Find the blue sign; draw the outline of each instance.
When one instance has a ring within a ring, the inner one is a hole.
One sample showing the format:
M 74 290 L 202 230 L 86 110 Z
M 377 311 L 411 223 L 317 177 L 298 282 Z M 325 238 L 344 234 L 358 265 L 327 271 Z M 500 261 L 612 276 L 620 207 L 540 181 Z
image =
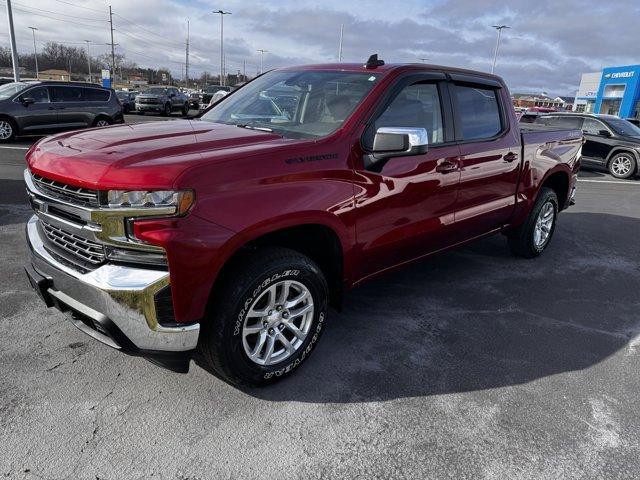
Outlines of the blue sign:
M 594 111 L 597 113 L 618 115 L 623 118 L 632 117 L 636 115 L 637 105 L 640 98 L 640 65 L 630 65 L 632 66 L 610 67 L 604 69 L 598 92 L 596 98 L 596 102 Z

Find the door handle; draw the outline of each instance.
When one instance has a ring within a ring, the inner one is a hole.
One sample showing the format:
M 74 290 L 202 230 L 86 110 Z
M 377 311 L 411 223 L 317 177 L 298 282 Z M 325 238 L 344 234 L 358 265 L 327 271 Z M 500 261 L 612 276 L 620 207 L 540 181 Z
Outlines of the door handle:
M 444 174 L 452 172 L 458 170 L 459 166 L 459 159 L 446 159 L 440 163 L 436 167 L 436 171 Z
M 518 155 L 516 153 L 510 152 L 505 155 L 504 154 L 503 160 L 506 162 L 510 163 L 517 160 L 518 159 Z
M 49 108 L 48 106 L 48 110 L 56 110 L 56 107 L 54 107 L 50 106 Z

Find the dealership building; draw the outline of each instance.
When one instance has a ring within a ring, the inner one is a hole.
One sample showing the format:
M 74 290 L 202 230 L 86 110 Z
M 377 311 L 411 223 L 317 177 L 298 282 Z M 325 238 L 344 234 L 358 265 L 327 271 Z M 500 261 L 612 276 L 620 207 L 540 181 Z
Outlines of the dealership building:
M 617 115 L 623 118 L 640 118 L 640 64 L 631 66 L 611 67 L 605 68 L 602 72 L 586 73 L 582 75 L 581 82 L 574 103 L 573 110 L 579 112 L 589 112 L 603 114 Z

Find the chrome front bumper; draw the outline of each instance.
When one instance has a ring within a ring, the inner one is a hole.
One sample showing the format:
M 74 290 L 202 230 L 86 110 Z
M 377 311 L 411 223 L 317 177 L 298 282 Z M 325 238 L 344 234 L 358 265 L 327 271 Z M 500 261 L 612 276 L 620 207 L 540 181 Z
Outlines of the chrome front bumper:
M 198 341 L 200 327 L 199 323 L 162 325 L 158 323 L 155 308 L 154 295 L 169 284 L 169 273 L 165 271 L 120 265 L 106 264 L 86 273 L 82 273 L 60 262 L 46 250 L 38 226 L 38 218 L 34 215 L 26 225 L 27 241 L 31 251 L 31 263 L 26 268 L 34 288 L 38 288 L 37 282 L 41 279 L 40 292 L 48 306 L 55 306 L 61 310 L 70 313 L 75 325 L 93 337 L 112 347 L 134 354 L 151 357 L 172 352 L 185 353 L 195 349 Z

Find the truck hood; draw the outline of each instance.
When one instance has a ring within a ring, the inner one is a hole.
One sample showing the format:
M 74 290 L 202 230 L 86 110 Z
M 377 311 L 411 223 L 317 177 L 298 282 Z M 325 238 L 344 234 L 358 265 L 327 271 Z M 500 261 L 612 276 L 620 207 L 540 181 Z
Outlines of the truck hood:
M 292 142 L 272 133 L 245 129 L 234 126 L 201 121 L 173 120 L 131 124 L 59 134 L 44 139 L 33 146 L 27 153 L 27 163 L 31 171 L 51 179 L 87 188 L 100 189 L 118 188 L 155 189 L 170 188 L 178 176 L 185 170 L 200 163 L 224 161 L 231 155 L 283 142 Z

